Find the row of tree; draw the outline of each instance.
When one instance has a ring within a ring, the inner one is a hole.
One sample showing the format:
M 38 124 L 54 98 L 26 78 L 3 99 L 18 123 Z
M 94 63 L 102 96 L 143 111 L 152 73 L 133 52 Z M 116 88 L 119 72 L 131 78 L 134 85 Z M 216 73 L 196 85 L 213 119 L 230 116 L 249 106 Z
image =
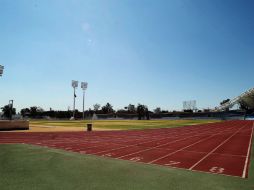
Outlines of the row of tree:
M 97 114 L 112 114 L 112 116 L 121 115 L 125 115 L 123 116 L 129 115 L 133 117 L 134 114 L 139 120 L 144 119 L 150 119 L 150 114 L 158 114 L 156 115 L 171 113 L 167 110 L 163 110 L 162 111 L 160 107 L 158 107 L 151 112 L 146 105 L 140 104 L 136 106 L 132 104 L 130 104 L 122 109 L 117 110 L 117 111 L 113 109 L 113 107 L 110 103 L 106 103 L 103 107 L 99 104 L 94 104 L 92 110 L 90 107 L 89 109 L 85 111 L 85 115 L 89 117 L 91 117 L 94 113 Z M 33 107 L 25 108 L 21 109 L 20 113 L 23 117 L 36 118 L 48 117 L 57 118 L 69 118 L 73 115 L 73 111 L 72 110 L 64 111 L 56 111 L 51 109 L 51 107 L 49 111 L 44 111 L 41 107 L 37 106 L 31 106 Z M 11 118 L 11 115 L 15 115 L 16 113 L 16 108 L 12 108 L 8 105 L 6 105 L 0 109 L 3 111 L 2 117 L 9 118 Z M 240 109 L 247 110 L 249 109 L 247 105 L 244 104 L 244 102 L 240 102 Z M 76 118 L 82 118 L 82 113 L 77 110 L 75 110 L 75 114 Z M 222 105 L 230 101 L 230 99 L 225 99 L 227 100 L 223 100 L 220 104 Z M 188 112 L 190 113 L 194 111 L 192 110 L 184 110 L 184 112 Z M 204 112 L 209 112 L 209 110 L 207 111 L 204 110 Z M 177 111 L 173 111 L 173 113 L 175 112 Z
M 147 106 L 146 105 L 138 104 L 137 106 L 130 104 L 126 107 L 123 109 L 117 110 L 117 111 L 113 109 L 113 106 L 109 103 L 105 104 L 107 105 L 101 106 L 99 105 L 101 104 L 95 104 L 93 105 L 93 109 L 89 108 L 89 110 L 86 110 L 85 113 L 86 116 L 91 116 L 95 113 L 96 114 L 136 114 L 139 120 L 144 119 L 150 119 L 149 114 L 150 113 Z M 51 109 L 48 111 L 44 111 L 41 107 L 35 106 L 33 106 L 29 108 L 25 108 L 21 109 L 20 114 L 22 117 L 37 118 L 47 117 L 60 118 L 69 118 L 72 116 L 73 112 L 72 110 L 64 111 L 56 111 Z M 12 108 L 8 105 L 5 106 L 1 108 L 3 113 L 1 117 L 10 118 L 11 114 L 14 115 L 16 114 L 16 109 Z M 75 115 L 78 119 L 82 117 L 82 113 L 77 110 L 75 110 Z M 160 111 L 160 108 L 156 108 L 156 112 Z

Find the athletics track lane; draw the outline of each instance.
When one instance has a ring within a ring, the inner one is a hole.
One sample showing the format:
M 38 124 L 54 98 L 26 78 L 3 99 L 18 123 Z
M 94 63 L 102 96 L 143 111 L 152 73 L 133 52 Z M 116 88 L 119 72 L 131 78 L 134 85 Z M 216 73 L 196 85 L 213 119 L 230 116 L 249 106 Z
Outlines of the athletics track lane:
M 15 133 L 6 132 L 0 133 L 0 143 L 24 143 L 61 149 L 86 154 L 92 154 L 100 156 L 108 157 L 152 164 L 156 164 L 168 167 L 172 167 L 205 172 L 235 176 L 246 178 L 248 173 L 248 169 L 253 133 L 253 121 L 227 121 L 223 122 L 175 128 L 123 131 L 87 132 L 62 132 L 40 133 L 23 133 L 19 132 Z

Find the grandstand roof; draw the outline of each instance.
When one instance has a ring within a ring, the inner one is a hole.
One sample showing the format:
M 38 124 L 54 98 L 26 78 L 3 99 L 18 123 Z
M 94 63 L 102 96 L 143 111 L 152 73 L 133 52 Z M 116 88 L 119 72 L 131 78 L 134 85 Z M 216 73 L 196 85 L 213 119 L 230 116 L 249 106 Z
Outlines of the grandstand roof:
M 254 109 L 254 88 L 252 88 L 250 89 L 238 96 L 232 99 L 228 102 L 227 102 L 224 104 L 220 106 L 215 108 L 216 111 L 223 110 L 228 109 L 226 108 L 231 108 L 236 104 L 242 103 L 246 105 L 248 108 L 253 109 Z

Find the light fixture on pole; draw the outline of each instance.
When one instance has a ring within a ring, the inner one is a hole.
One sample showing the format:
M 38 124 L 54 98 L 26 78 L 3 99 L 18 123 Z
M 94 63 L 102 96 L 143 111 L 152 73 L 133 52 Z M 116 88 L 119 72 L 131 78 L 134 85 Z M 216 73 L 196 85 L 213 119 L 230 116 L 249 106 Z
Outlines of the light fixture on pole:
M 81 87 L 83 90 L 83 119 L 84 121 L 84 117 L 85 113 L 84 115 L 84 110 L 85 96 L 85 90 L 87 89 L 88 83 L 86 82 L 81 82 Z
M 4 66 L 0 65 L 0 76 L 2 76 L 4 68 Z
M 75 94 L 76 89 L 78 86 L 78 81 L 72 80 L 72 86 L 74 90 L 73 99 L 74 97 L 73 102 L 73 119 L 75 119 L 75 104 L 76 92 Z
M 10 116 L 10 120 L 12 120 L 12 116 L 13 104 L 13 100 L 9 100 L 9 110 L 10 114 L 9 112 Z

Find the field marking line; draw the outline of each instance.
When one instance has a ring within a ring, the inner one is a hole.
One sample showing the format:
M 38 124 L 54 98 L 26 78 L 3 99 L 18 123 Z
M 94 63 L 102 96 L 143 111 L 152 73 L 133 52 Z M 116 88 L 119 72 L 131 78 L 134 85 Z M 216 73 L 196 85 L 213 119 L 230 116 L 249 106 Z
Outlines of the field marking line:
M 215 154 L 223 156 L 228 156 L 239 157 L 246 158 L 246 156 L 244 155 L 240 155 L 230 154 L 216 153 L 212 153 Z M 183 151 L 188 152 L 192 153 L 190 152 L 197 153 L 206 153 L 208 152 L 199 151 L 185 150 Z
M 33 144 L 45 146 L 50 148 L 54 147 L 53 148 L 59 149 L 57 148 L 64 149 L 69 148 L 74 149 L 76 149 L 72 151 L 77 152 L 81 152 L 79 151 L 85 152 L 90 150 L 94 148 L 97 148 L 103 146 L 102 144 L 98 145 L 87 147 L 86 151 L 78 150 L 77 149 L 77 147 L 70 147 L 70 144 L 66 144 L 65 140 L 65 138 L 61 140 L 58 140 L 53 144 L 48 144 L 48 141 L 45 140 L 42 143 L 35 143 Z M 159 141 L 167 139 L 172 137 L 167 137 L 159 140 L 158 139 L 150 141 L 140 143 L 132 145 L 129 145 L 125 146 L 119 143 L 114 143 L 104 142 L 107 144 L 112 144 L 119 145 L 120 147 L 112 149 L 107 150 L 103 150 L 98 152 L 92 153 L 95 154 L 99 154 L 97 153 L 112 151 L 135 146 L 140 145 L 147 143 L 149 143 L 155 141 Z M 205 134 L 206 134 L 208 130 L 210 133 L 210 127 L 207 129 L 202 131 L 202 133 L 197 135 L 192 135 L 194 136 L 178 139 L 171 142 L 160 145 L 158 146 L 165 146 L 163 145 L 174 143 L 178 141 L 185 140 L 189 138 Z M 195 129 L 188 133 L 184 133 L 184 135 L 193 134 L 197 134 L 196 131 L 198 129 Z M 76 140 L 72 140 L 69 142 L 74 143 L 78 143 L 81 141 L 78 139 Z M 225 128 L 224 132 L 229 130 L 230 128 L 226 129 Z M 98 144 L 100 143 L 104 143 L 102 140 L 101 142 L 97 142 Z M 154 147 L 150 147 L 152 148 L 147 148 L 149 149 L 156 148 Z M 176 137 L 179 137 L 183 134 L 180 135 Z M 62 145 L 57 144 L 56 143 L 59 143 Z M 65 144 L 66 145 L 68 146 L 66 148 Z M 175 132 L 176 134 L 179 132 Z M 79 150 L 81 147 L 78 148 Z M 210 135 L 209 132 L 208 135 Z M 51 141 L 54 142 L 54 140 Z M 45 141 L 46 141 L 46 143 L 44 142 Z M 82 140 L 81 142 L 83 142 Z M 125 154 L 124 156 L 126 156 Z
M 178 141 L 185 140 L 189 138 L 190 138 L 201 135 L 206 134 L 208 130 L 210 133 L 210 125 L 208 129 L 206 127 L 202 132 L 198 133 L 196 132 L 197 130 L 197 128 L 192 129 L 191 132 L 182 134 L 177 136 L 177 137 L 181 137 L 183 135 L 187 135 L 192 134 L 194 133 L 195 135 L 188 137 L 175 140 L 171 142 L 160 145 L 158 146 L 164 146 L 164 145 L 173 143 Z M 158 140 L 158 139 L 150 141 L 139 143 L 132 145 L 123 146 L 122 144 L 116 143 L 111 143 L 113 144 L 121 146 L 122 147 L 106 150 L 105 150 L 93 153 L 94 154 L 96 154 L 104 152 L 112 151 L 135 146 L 140 145 L 147 143 L 164 140 L 172 137 L 167 137 L 160 139 Z M 87 149 L 86 151 L 90 150 L 94 148 L 100 147 L 103 145 L 95 145 L 97 146 L 92 146 Z M 63 149 L 67 148 L 64 145 L 58 146 L 57 145 L 52 147 L 56 148 L 60 148 Z M 66 144 L 63 140 L 58 140 L 58 144 L 59 143 L 63 144 L 62 143 Z M 73 140 L 70 142 L 75 143 L 73 142 L 77 143 L 80 141 L 78 140 Z M 48 146 L 46 147 L 51 147 L 53 146 L 50 144 L 43 144 L 42 142 L 42 144 Z M 175 134 L 179 134 L 179 131 L 175 131 L 174 130 Z M 231 128 L 224 130 L 225 131 L 229 130 Z M 103 143 L 103 141 L 102 141 L 99 143 Z M 67 147 L 69 147 L 69 144 L 66 145 L 68 145 Z M 209 133 L 206 135 L 210 135 Z M 74 147 L 75 149 L 77 148 L 75 147 Z M 151 148 L 156 148 L 154 147 L 153 147 Z M 149 148 L 147 149 L 152 149 L 150 148 Z M 198 127 L 200 127 L 199 125 Z M 38 144 L 37 142 L 36 144 Z M 172 133 L 171 134 L 172 136 Z
M 169 137 L 162 138 L 158 140 L 158 139 L 145 142 L 139 143 L 132 145 L 127 145 L 123 147 L 122 148 L 125 148 L 132 147 L 143 144 L 148 143 L 150 143 L 163 140 L 169 139 L 173 136 Z M 95 154 L 104 153 L 102 152 L 112 151 L 116 150 L 121 149 L 121 148 L 117 148 L 115 149 L 107 150 L 94 153 Z M 183 135 L 188 135 L 193 133 L 193 131 L 192 131 L 188 133 L 184 133 Z M 182 134 L 180 134 L 177 136 L 175 137 L 181 137 Z M 175 132 L 176 134 L 180 132 L 176 132 Z M 179 140 L 183 140 L 181 139 L 176 139 Z M 192 135 L 191 137 L 193 137 Z M 195 130 L 194 131 L 195 133 Z
M 132 153 L 118 157 L 116 158 L 120 159 L 124 157 L 139 153 L 147 151 L 158 148 L 162 146 L 169 145 L 176 142 L 184 140 L 195 137 L 193 136 L 189 137 L 187 137 L 183 139 L 179 139 L 174 141 L 163 144 L 153 147 L 148 148 L 143 150 Z
M 185 129 L 179 131 L 180 128 L 174 130 L 173 133 L 170 133 L 171 136 L 170 137 L 166 137 L 158 140 L 158 139 L 150 141 L 139 143 L 132 145 L 122 146 L 124 145 L 120 144 L 121 147 L 113 149 L 100 151 L 93 154 L 96 154 L 102 152 L 106 152 L 115 150 L 129 147 L 151 142 L 163 140 L 170 138 L 174 135 L 176 135 L 176 137 L 181 137 L 184 135 L 197 134 L 196 132 L 197 130 L 201 130 L 200 134 L 205 134 L 209 135 L 210 134 L 206 132 L 212 130 L 216 132 L 217 131 L 219 126 L 218 123 L 214 123 L 210 125 L 206 124 L 206 128 L 203 127 L 204 124 L 203 124 L 192 126 L 191 130 L 188 129 L 190 128 L 183 128 Z M 63 143 L 68 139 L 68 143 L 70 140 L 70 139 L 64 136 L 59 138 L 63 138 L 61 139 L 57 139 L 52 140 L 50 139 L 54 145 L 53 141 L 54 142 Z M 156 132 L 156 134 L 150 134 L 148 135 L 152 135 L 153 138 L 157 137 L 161 134 L 165 134 L 165 130 L 161 131 L 160 129 L 159 134 L 157 130 L 155 130 L 151 132 Z M 47 147 L 51 148 L 52 146 L 53 145 L 44 142 L 44 141 L 49 142 L 47 141 L 49 140 L 45 139 L 40 143 Z M 75 132 L 75 133 L 76 134 L 71 136 L 76 139 L 71 140 L 71 142 L 73 142 L 78 143 L 79 141 L 77 138 L 80 137 L 76 135 L 77 133 Z M 37 142 L 25 142 L 28 144 L 37 144 L 38 146 Z M 88 148 L 95 148 L 100 146 L 102 145 L 95 145 Z M 23 140 L 27 140 L 23 138 L 19 138 L 18 140 L 25 141 Z M 53 147 L 56 148 L 64 149 L 66 147 Z M 97 134 L 95 137 L 99 139 L 100 135 Z M 17 143 L 17 139 L 15 139 L 13 143 Z M 40 136 L 43 134 L 39 133 L 39 137 Z M 180 133 L 182 132 L 186 132 L 184 134 Z M 119 145 L 119 143 L 114 143 L 117 145 Z M 104 142 L 100 140 L 102 144 Z M 185 130 L 188 130 L 188 133 L 186 133 L 187 131 Z M 111 136 L 111 133 L 108 135 Z M 108 136 L 105 137 L 108 139 Z M 194 135 L 192 136 L 196 136 L 198 135 Z M 182 140 L 184 139 L 180 139 L 178 140 Z M 89 141 L 91 140 L 92 136 Z M 149 136 L 147 135 L 146 135 L 147 137 Z M 228 130 L 231 128 L 227 129 Z M 63 133 L 64 134 L 67 132 Z M 45 134 L 44 132 L 43 135 Z
M 196 142 L 192 144 L 187 146 L 187 147 L 186 146 L 173 152 L 166 155 L 158 158 L 147 163 L 152 164 L 154 162 L 155 162 L 166 157 L 176 153 L 184 149 L 185 148 L 186 148 L 190 146 L 203 141 L 212 137 L 214 135 L 210 135 L 212 136 L 206 137 L 205 138 L 198 140 L 200 141 L 196 141 Z
M 155 141 L 159 141 L 158 140 L 154 140 L 152 141 L 144 142 L 144 143 L 140 143 L 132 145 L 128 145 L 123 147 L 114 149 L 102 151 L 94 153 L 95 154 L 97 154 L 105 152 L 119 150 L 120 149 L 132 147 L 140 145 L 146 143 L 151 143 Z M 173 143 L 181 140 L 185 140 L 185 139 L 193 137 L 192 135 L 191 137 L 187 137 L 183 139 L 178 139 L 171 142 L 169 143 Z M 160 139 L 160 140 L 164 140 L 168 138 L 162 138 L 164 139 Z
M 207 134 L 207 131 L 211 131 L 210 130 L 214 128 L 210 127 L 212 128 L 209 127 L 208 129 L 204 129 L 202 132 L 197 132 L 199 133 L 195 132 L 198 130 L 196 129 L 192 130 L 191 132 L 182 134 L 180 132 L 180 135 L 178 130 L 175 132 L 177 136 L 177 132 L 179 134 L 177 137 L 182 137 L 184 135 L 196 134 L 192 136 L 179 139 L 177 139 L 177 141 L 180 140 L 184 140 L 188 138 L 191 138 L 195 136 L 199 136 L 205 134 L 203 135 L 209 135 L 209 133 Z M 118 148 L 107 150 L 100 151 L 98 152 L 93 153 L 95 154 L 99 154 L 105 152 L 118 150 L 120 149 L 132 147 L 140 145 L 147 143 L 151 143 L 157 141 L 166 140 L 164 139 L 172 138 L 170 137 L 165 137 L 167 138 L 163 138 L 158 140 L 158 139 L 150 141 L 139 143 L 132 145 L 128 145 L 124 147 Z M 225 131 L 229 130 L 230 129 L 226 129 Z M 175 142 L 174 140 L 173 142 Z
M 249 144 L 247 154 L 244 166 L 244 169 L 242 174 L 242 178 L 246 178 L 248 165 L 249 161 L 250 151 L 251 153 L 251 147 L 253 135 L 254 123 L 253 121 L 252 132 L 250 137 Z
M 62 138 L 64 139 L 58 139 L 56 143 L 54 143 L 55 141 L 56 140 L 52 140 L 50 141 L 55 144 L 58 143 L 62 144 L 60 147 L 58 144 L 58 147 L 63 148 L 65 147 L 61 147 L 61 146 L 66 144 L 66 140 L 68 140 L 68 144 L 69 142 L 73 143 L 77 143 L 81 140 L 78 140 L 78 141 L 74 139 L 70 140 L 71 139 Z M 111 143 L 113 144 L 121 146 L 121 147 L 118 148 L 123 148 L 129 146 L 134 146 L 140 144 L 156 141 L 159 139 L 155 139 L 151 141 L 148 141 L 140 143 L 133 145 L 129 145 L 123 146 L 125 145 L 118 143 L 120 142 Z M 100 139 L 98 143 L 98 145 L 92 146 L 88 148 L 95 148 L 103 145 L 100 143 L 105 143 L 105 137 L 104 139 Z M 52 145 L 48 140 L 44 140 L 40 143 L 49 147 L 52 147 Z M 166 138 L 162 138 L 161 140 L 170 138 L 172 137 L 164 137 Z M 106 140 L 108 140 L 108 136 L 106 136 Z M 136 138 L 137 141 L 140 138 Z M 91 140 L 93 139 L 89 139 L 89 143 L 90 141 Z M 109 143 L 111 142 L 106 142 Z M 83 142 L 82 140 L 81 142 Z M 15 141 L 16 143 L 16 140 Z
M 209 156 L 220 147 L 224 144 L 235 135 L 242 129 L 248 125 L 246 123 L 244 126 L 239 129 L 229 137 L 226 139 L 212 150 L 206 155 L 193 165 L 188 169 L 191 170 L 195 167 L 201 162 Z
M 151 163 L 153 163 L 164 158 L 172 155 L 187 148 L 189 148 L 189 147 L 199 143 L 210 138 L 212 138 L 212 137 L 217 135 L 225 131 L 221 131 L 221 132 L 210 136 L 200 140 L 189 145 L 175 151 L 164 156 L 158 158 L 147 163 L 153 164 Z
M 200 136 L 200 133 L 199 135 L 195 135 L 190 137 L 187 137 L 183 139 L 179 139 L 179 140 L 163 144 L 153 147 L 148 148 L 144 150 L 139 151 L 125 155 L 118 157 L 117 158 L 121 159 L 121 158 L 135 154 L 140 153 L 154 149 L 158 148 L 162 146 L 169 145 L 178 141 L 184 140 L 195 137 L 196 136 Z M 228 130 L 227 128 L 226 130 L 224 130 L 218 133 L 211 135 L 213 134 L 208 134 L 209 137 L 205 137 L 204 139 L 211 137 L 215 135 L 217 135 Z

